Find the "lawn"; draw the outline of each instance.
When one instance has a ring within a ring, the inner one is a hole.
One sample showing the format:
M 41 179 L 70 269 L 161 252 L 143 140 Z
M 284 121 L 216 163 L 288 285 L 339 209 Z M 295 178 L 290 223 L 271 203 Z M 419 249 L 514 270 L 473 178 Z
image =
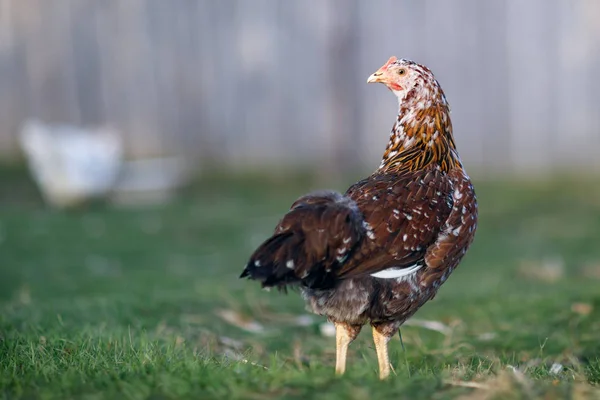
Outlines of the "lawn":
M 350 348 L 348 372 L 343 378 L 333 375 L 335 340 L 326 335 L 325 319 L 307 314 L 298 293 L 263 292 L 256 283 L 237 279 L 249 254 L 271 231 L 276 221 L 297 196 L 308 190 L 324 187 L 343 189 L 359 175 L 327 183 L 306 176 L 262 177 L 258 175 L 201 179 L 171 204 L 132 210 L 97 204 L 69 212 L 58 212 L 45 208 L 35 190 L 19 171 L 0 172 L 0 389 L 3 398 L 146 398 L 247 399 L 277 398 L 378 399 L 591 398 L 600 394 L 600 180 L 536 182 L 476 182 L 481 211 L 478 235 L 467 257 L 432 302 L 426 304 L 402 330 L 405 352 L 397 337 L 389 345 L 396 375 L 384 383 L 377 379 L 377 362 L 368 328 Z

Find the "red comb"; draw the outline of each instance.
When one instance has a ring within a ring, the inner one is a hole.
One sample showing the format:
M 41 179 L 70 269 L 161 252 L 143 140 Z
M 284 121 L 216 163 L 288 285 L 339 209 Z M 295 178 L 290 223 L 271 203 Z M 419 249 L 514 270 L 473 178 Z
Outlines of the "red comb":
M 387 70 L 387 69 L 390 65 L 396 61 L 397 61 L 397 58 L 395 56 L 391 56 L 388 61 L 381 67 L 381 70 Z

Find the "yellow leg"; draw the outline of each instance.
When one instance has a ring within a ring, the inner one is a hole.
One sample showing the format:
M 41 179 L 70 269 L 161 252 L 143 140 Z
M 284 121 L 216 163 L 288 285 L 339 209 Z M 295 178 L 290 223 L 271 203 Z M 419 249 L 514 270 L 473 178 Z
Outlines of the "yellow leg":
M 346 366 L 347 352 L 349 344 L 355 339 L 360 331 L 360 326 L 356 327 L 343 323 L 338 323 L 334 323 L 336 330 L 336 374 L 340 375 L 344 374 Z
M 390 372 L 390 365 L 388 351 L 388 344 L 390 337 L 384 335 L 377 331 L 375 327 L 373 327 L 373 337 L 378 359 L 380 375 L 380 379 L 385 379 L 389 376 Z

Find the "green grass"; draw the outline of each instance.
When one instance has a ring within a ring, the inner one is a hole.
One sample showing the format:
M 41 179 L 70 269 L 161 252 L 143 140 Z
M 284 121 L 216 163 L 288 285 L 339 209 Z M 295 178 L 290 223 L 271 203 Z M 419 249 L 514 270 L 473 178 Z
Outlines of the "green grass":
M 600 367 L 600 181 L 532 183 L 476 182 L 481 211 L 479 231 L 471 251 L 434 300 L 424 306 L 403 330 L 405 353 L 397 337 L 389 344 L 396 375 L 386 382 L 377 380 L 377 363 L 368 328 L 350 348 L 347 376 L 334 377 L 334 340 L 320 334 L 321 316 L 299 325 L 297 316 L 307 315 L 298 293 L 263 292 L 256 283 L 237 279 L 248 255 L 271 231 L 278 218 L 299 194 L 320 187 L 343 189 L 359 176 L 320 185 L 307 177 L 263 178 L 256 176 L 204 179 L 168 206 L 135 209 L 117 209 L 98 204 L 70 212 L 53 211 L 43 206 L 34 188 L 19 173 L 0 172 L 0 392 L 3 398 L 224 398 L 431 399 L 462 398 L 586 398 L 599 395 Z M 250 332 L 236 325 L 244 325 L 241 316 L 262 326 L 262 332 Z M 436 321 L 446 327 L 441 332 L 418 325 L 419 321 Z M 556 374 L 549 372 L 555 362 L 564 367 Z

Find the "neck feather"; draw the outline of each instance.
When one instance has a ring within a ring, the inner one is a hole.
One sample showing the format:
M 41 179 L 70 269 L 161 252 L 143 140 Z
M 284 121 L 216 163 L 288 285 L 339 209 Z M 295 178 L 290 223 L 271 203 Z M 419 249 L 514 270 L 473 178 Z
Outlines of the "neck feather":
M 453 137 L 449 106 L 440 88 L 434 96 L 418 96 L 414 89 L 406 94 L 404 98 L 399 100 L 399 111 L 397 120 L 392 129 L 391 135 L 379 168 L 379 172 L 399 172 L 420 170 L 432 165 L 446 171 L 455 168 L 462 168 Z

